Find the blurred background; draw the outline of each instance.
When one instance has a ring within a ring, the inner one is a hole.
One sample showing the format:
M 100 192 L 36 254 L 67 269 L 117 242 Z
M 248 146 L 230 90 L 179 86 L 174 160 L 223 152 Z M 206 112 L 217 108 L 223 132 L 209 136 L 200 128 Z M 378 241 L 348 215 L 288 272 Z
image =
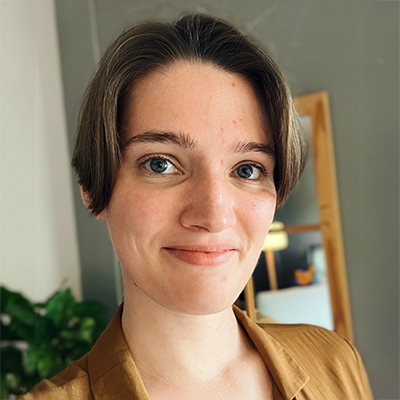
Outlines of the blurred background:
M 82 204 L 77 183 L 70 166 L 79 109 L 84 91 L 104 51 L 122 30 L 144 20 L 170 21 L 185 13 L 207 13 L 227 20 L 265 46 L 282 70 L 294 96 L 325 90 L 329 93 L 337 176 L 350 299 L 356 345 L 365 363 L 375 399 L 399 399 L 399 73 L 399 1 L 393 0 L 250 0 L 192 1 L 168 0 L 0 0 L 1 104 L 1 284 L 36 302 L 42 302 L 59 289 L 70 288 L 78 300 L 97 300 L 108 306 L 111 316 L 116 309 L 122 294 L 118 263 L 113 252 L 106 225 L 91 218 Z

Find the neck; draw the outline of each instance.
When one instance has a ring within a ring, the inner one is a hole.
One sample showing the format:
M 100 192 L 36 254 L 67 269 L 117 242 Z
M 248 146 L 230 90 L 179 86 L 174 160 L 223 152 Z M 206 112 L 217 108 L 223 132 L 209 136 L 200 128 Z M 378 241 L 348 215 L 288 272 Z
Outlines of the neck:
M 154 302 L 141 292 L 138 288 L 134 287 L 126 291 L 122 321 L 122 327 L 127 343 L 140 373 L 144 381 L 173 382 L 198 383 L 209 381 L 222 375 L 229 369 L 245 350 L 245 335 L 241 330 L 231 307 L 219 313 L 208 315 L 192 315 L 174 312 L 164 308 Z

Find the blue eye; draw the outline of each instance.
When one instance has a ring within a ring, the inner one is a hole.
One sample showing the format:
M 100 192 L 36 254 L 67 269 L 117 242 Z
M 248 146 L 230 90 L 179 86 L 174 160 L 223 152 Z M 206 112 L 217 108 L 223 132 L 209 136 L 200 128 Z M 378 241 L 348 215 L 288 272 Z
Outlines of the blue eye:
M 150 167 L 153 172 L 157 173 L 161 173 L 165 171 L 167 169 L 168 165 L 166 160 L 158 159 L 153 159 L 151 160 L 150 161 Z
M 144 161 L 142 164 L 145 169 L 156 174 L 166 174 L 175 173 L 178 171 L 177 170 L 173 164 L 168 160 L 164 158 L 158 156 L 156 157 L 152 157 Z
M 260 167 L 249 164 L 243 164 L 237 168 L 237 173 L 240 178 L 247 179 L 256 180 L 260 178 L 264 173 L 261 169 Z

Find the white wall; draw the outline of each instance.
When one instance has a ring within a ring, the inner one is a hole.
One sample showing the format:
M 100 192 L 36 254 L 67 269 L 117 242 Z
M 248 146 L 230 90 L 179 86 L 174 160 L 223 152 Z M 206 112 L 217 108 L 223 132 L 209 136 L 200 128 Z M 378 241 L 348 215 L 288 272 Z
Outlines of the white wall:
M 72 173 L 67 142 L 66 121 L 63 100 L 60 62 L 53 0 L 28 0 L 0 1 L 1 109 L 1 268 L 0 282 L 10 289 L 20 291 L 34 301 L 42 301 L 61 287 L 70 287 L 79 300 L 81 297 L 80 270 L 72 190 Z

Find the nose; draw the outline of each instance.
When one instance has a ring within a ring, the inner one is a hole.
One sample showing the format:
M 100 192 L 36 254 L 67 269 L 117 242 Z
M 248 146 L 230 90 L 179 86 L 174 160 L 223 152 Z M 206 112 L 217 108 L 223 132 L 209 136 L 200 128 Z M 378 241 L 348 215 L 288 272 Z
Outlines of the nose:
M 180 216 L 180 221 L 183 226 L 194 231 L 205 230 L 212 233 L 220 232 L 233 226 L 237 223 L 234 208 L 234 197 L 232 192 L 232 188 L 229 187 L 229 183 L 215 173 L 211 173 L 206 177 L 200 178 L 188 185 L 184 198 L 184 207 Z

